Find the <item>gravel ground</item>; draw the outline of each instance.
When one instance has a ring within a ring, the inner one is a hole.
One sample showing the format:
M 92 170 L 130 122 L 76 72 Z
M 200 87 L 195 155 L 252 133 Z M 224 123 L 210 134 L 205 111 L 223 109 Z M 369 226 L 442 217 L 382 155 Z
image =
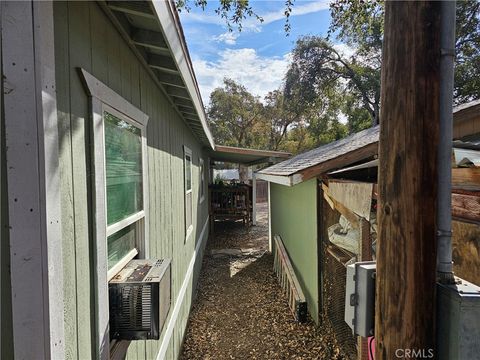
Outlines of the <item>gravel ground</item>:
M 204 259 L 197 296 L 189 321 L 182 352 L 180 359 L 343 359 L 330 328 L 325 322 L 318 328 L 310 321 L 305 324 L 299 324 L 295 321 L 273 271 L 273 257 L 268 252 L 268 239 L 267 210 L 265 204 L 260 206 L 257 216 L 258 225 L 247 230 L 239 223 L 216 223 L 215 239 L 209 241 Z

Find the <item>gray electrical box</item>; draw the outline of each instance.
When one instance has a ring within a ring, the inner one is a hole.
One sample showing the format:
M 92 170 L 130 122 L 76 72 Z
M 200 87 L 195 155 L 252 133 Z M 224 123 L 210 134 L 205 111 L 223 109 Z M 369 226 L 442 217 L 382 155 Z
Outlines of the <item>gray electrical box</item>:
M 437 284 L 437 359 L 441 360 L 460 359 L 480 359 L 480 287 L 456 277 L 456 284 L 450 285 Z
M 354 334 L 364 337 L 368 337 L 374 335 L 375 296 L 375 283 L 376 263 L 373 261 L 359 262 L 347 266 L 345 305 L 345 320 L 352 330 Z

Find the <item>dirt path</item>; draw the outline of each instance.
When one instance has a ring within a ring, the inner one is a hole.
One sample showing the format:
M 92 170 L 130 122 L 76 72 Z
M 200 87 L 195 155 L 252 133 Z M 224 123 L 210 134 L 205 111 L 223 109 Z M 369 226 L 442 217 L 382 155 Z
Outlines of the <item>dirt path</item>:
M 215 240 L 208 243 L 199 284 L 198 295 L 191 314 L 183 349 L 180 359 L 343 359 L 339 352 L 335 341 L 328 330 L 316 328 L 312 322 L 301 324 L 295 322 L 273 272 L 273 258 L 268 252 L 268 224 L 266 206 L 262 205 L 257 216 L 258 225 L 247 232 L 239 223 L 217 224 Z

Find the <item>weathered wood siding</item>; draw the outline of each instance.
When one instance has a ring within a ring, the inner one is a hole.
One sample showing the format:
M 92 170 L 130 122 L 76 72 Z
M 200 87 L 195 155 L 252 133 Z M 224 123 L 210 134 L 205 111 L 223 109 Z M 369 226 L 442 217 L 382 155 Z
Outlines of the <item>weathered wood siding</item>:
M 10 251 L 8 213 L 8 192 L 6 170 L 7 170 L 6 161 L 5 126 L 5 121 L 3 108 L 3 97 L 4 91 L 2 80 L 0 92 L 2 97 L 0 104 L 1 121 L 0 126 L 0 208 L 1 212 L 0 221 L 0 287 L 1 291 L 0 298 L 0 317 L 1 321 L 0 326 L 0 359 L 8 359 L 13 358 L 13 329 L 12 318 L 11 295 L 10 266 Z M 1 45 L 0 47 L 0 59 L 1 57 Z
M 290 258 L 295 272 L 307 300 L 308 310 L 314 321 L 318 323 L 319 315 L 319 288 L 317 246 L 317 179 L 312 179 L 292 187 L 271 183 L 270 191 L 272 235 L 280 235 Z
M 201 231 L 207 220 L 207 200 L 199 204 L 199 156 L 203 157 L 208 165 L 207 157 L 192 133 L 175 111 L 99 6 L 93 2 L 55 2 L 54 7 L 57 96 L 59 124 L 64 263 L 66 359 L 90 359 L 94 353 L 94 315 L 93 256 L 94 250 L 92 222 L 93 213 L 92 209 L 90 136 L 91 126 L 88 100 L 77 69 L 81 67 L 103 82 L 149 116 L 147 131 L 149 183 L 149 232 L 151 257 L 172 258 L 172 298 L 171 315 Z M 193 197 L 194 231 L 189 240 L 185 243 L 184 213 L 183 145 L 189 146 L 193 153 Z M 180 349 L 190 308 L 194 283 L 190 282 L 172 336 L 166 358 L 176 358 Z M 132 341 L 127 355 L 127 359 L 154 359 L 157 355 L 161 341 Z M 196 264 L 193 279 L 195 280 L 200 267 Z

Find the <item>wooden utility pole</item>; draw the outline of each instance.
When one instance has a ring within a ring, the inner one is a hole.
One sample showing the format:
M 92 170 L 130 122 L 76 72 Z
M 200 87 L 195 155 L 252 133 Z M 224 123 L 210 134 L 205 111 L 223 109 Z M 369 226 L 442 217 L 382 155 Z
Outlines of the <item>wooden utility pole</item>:
M 423 351 L 427 356 L 435 347 L 436 257 L 436 159 L 439 124 L 440 2 L 404 2 L 386 1 L 381 88 L 381 124 L 379 154 L 379 225 L 377 254 L 376 321 L 375 326 L 376 348 L 375 358 L 386 360 L 411 357 L 411 351 Z

